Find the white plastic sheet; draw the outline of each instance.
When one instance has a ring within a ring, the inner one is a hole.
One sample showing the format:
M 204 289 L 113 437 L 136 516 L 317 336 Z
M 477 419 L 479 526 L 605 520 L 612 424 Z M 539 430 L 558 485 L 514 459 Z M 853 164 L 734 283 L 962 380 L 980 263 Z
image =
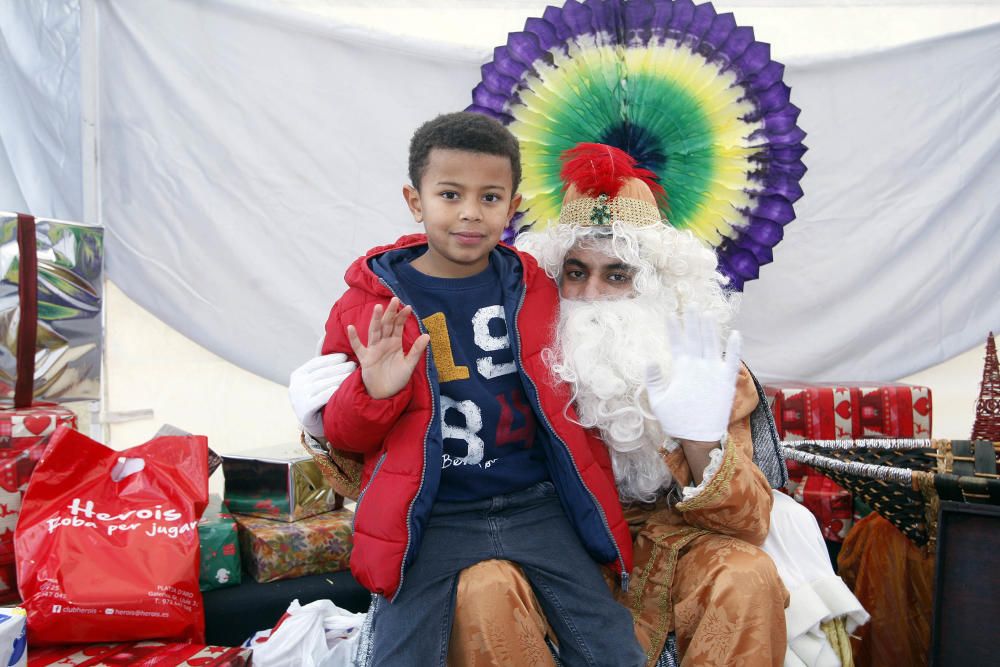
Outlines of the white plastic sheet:
M 321 599 L 301 606 L 297 600 L 293 600 L 286 613 L 275 629 L 256 634 L 248 643 L 253 649 L 253 664 L 259 667 L 348 667 L 353 664 L 353 656 L 356 650 L 365 619 L 365 613 L 353 613 L 338 607 L 331 600 Z
M 81 134 L 79 54 L 79 0 L 46 0 L 41 2 L 0 2 L 0 209 L 27 212 L 37 216 L 77 221 L 82 220 Z

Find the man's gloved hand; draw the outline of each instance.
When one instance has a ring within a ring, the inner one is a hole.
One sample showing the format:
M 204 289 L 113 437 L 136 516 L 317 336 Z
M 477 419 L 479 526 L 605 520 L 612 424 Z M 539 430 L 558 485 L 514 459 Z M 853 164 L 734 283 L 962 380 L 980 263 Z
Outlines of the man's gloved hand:
M 289 396 L 294 413 L 305 431 L 316 438 L 324 437 L 322 411 L 331 397 L 343 382 L 357 367 L 356 363 L 347 360 L 347 356 L 343 352 L 314 357 L 291 373 L 289 383 Z
M 727 431 L 740 365 L 742 338 L 738 331 L 731 331 L 727 342 L 725 357 L 721 355 L 718 329 L 715 323 L 697 314 L 690 314 L 683 323 L 674 318 L 667 322 L 672 354 L 672 377 L 669 382 L 663 376 L 658 364 L 650 364 L 646 370 L 646 386 L 652 411 L 661 424 L 666 434 L 674 439 L 707 442 L 719 442 Z

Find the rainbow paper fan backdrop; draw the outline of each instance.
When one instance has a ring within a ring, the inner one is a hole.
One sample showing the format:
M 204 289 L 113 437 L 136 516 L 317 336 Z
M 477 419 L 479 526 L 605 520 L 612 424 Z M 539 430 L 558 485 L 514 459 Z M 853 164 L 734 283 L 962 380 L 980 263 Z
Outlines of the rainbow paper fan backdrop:
M 558 218 L 561 201 L 560 154 L 580 142 L 601 142 L 621 148 L 659 176 L 669 198 L 661 213 L 675 227 L 689 229 L 716 250 L 721 270 L 736 290 L 758 275 L 760 265 L 773 261 L 772 248 L 783 238 L 783 226 L 794 219 L 793 202 L 800 198 L 805 134 L 796 124 L 800 110 L 790 103 L 790 89 L 782 80 L 784 66 L 770 59 L 770 45 L 755 41 L 752 28 L 737 26 L 732 13 L 718 14 L 710 3 L 696 5 L 689 0 L 569 1 L 562 8 L 548 7 L 541 18 L 528 18 L 523 32 L 510 34 L 506 45 L 495 48 L 493 60 L 482 67 L 482 80 L 472 92 L 473 103 L 467 110 L 487 114 L 504 122 L 521 141 L 523 166 L 522 203 L 515 231 L 530 225 L 546 225 Z

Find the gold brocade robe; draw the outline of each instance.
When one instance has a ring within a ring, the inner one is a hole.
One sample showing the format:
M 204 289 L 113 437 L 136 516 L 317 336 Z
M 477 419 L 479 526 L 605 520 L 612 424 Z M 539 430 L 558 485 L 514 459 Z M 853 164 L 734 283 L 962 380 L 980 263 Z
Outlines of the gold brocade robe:
M 626 515 L 633 529 L 635 563 L 628 592 L 618 591 L 619 601 L 632 610 L 638 640 L 647 651 L 647 665 L 654 665 L 670 632 L 674 632 L 682 665 L 781 665 L 785 655 L 786 634 L 784 610 L 788 596 L 770 558 L 759 547 L 767 537 L 772 503 L 771 486 L 754 463 L 749 418 L 759 400 L 748 370 L 741 368 L 726 445 L 720 467 L 700 492 L 690 500 L 627 508 Z M 674 478 L 677 491 L 691 483 L 691 473 L 681 447 L 666 455 L 666 462 Z

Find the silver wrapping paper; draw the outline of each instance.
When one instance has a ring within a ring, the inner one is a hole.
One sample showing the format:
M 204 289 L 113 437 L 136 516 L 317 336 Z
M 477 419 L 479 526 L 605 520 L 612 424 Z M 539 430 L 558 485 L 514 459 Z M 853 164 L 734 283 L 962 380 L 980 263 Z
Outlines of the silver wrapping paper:
M 35 361 L 34 395 L 36 400 L 86 400 L 99 399 L 103 333 L 102 310 L 103 284 L 103 227 L 80 224 L 37 217 L 36 228 L 38 271 L 38 334 Z M 0 212 L 0 351 L 0 396 L 12 399 L 16 372 L 17 326 L 19 322 L 17 220 L 16 213 Z
M 222 455 L 222 465 L 225 482 L 224 497 L 230 512 L 290 522 L 337 509 L 341 506 L 341 501 L 322 474 L 317 464 L 296 442 L 256 450 Z

